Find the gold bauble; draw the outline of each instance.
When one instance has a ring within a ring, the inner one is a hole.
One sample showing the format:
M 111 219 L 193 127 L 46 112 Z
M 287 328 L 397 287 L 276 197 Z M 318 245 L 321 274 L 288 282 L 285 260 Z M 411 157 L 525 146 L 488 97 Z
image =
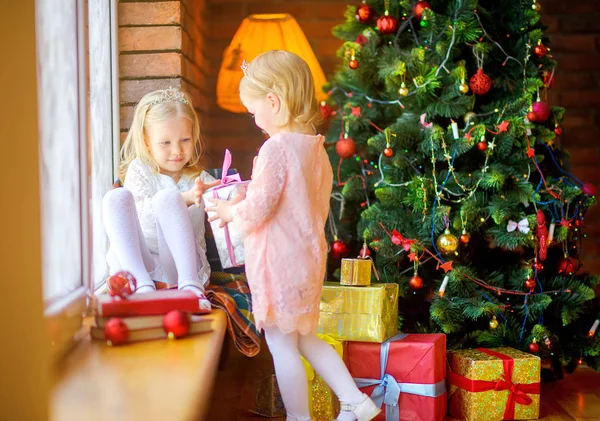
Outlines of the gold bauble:
M 469 85 L 468 85 L 464 82 L 459 85 L 459 89 L 460 93 L 465 94 L 469 92 Z
M 456 251 L 458 247 L 459 243 L 457 237 L 452 234 L 447 228 L 444 233 L 437 238 L 436 244 L 438 249 L 442 254 L 447 255 L 452 253 Z
M 490 328 L 492 329 L 496 329 L 498 326 L 498 322 L 495 315 L 493 318 L 489 323 Z
M 408 95 L 409 91 L 404 82 L 402 82 L 398 92 L 399 92 L 400 95 L 404 97 Z
M 540 4 L 541 3 L 535 2 L 534 2 L 532 6 L 532 9 L 538 12 L 540 12 L 542 8 Z

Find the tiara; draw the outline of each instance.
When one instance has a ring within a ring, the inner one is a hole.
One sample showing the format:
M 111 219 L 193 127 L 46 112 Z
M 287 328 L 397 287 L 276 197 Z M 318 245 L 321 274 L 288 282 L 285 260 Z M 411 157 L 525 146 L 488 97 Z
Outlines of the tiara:
M 162 103 L 172 101 L 177 101 L 187 105 L 190 105 L 188 100 L 183 93 L 183 92 L 176 88 L 170 87 L 161 92 L 158 98 L 152 101 L 149 105 L 149 107 Z
M 244 59 L 242 62 L 241 66 L 240 66 L 244 74 L 244 76 L 248 76 L 247 72 L 249 68 L 249 63 Z

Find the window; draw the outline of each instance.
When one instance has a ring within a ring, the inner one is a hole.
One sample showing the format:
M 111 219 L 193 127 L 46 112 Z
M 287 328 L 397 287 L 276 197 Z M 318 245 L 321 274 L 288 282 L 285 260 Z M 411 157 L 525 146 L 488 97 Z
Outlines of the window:
M 38 89 L 40 137 L 41 207 L 44 298 L 46 302 L 54 302 L 83 288 L 85 280 L 89 278 L 88 235 L 87 182 L 86 101 L 83 24 L 82 1 L 68 0 L 57 2 L 50 0 L 37 0 L 36 5 L 36 28 L 38 63 Z
M 86 298 L 91 289 L 105 278 L 107 270 L 105 259 L 108 243 L 102 222 L 101 203 L 103 195 L 111 188 L 115 171 L 115 151 L 119 145 L 118 125 L 116 43 L 116 0 L 66 0 L 58 2 L 51 0 L 36 0 L 36 25 L 38 76 L 38 98 L 40 130 L 41 215 L 42 227 L 43 291 L 51 337 L 58 353 L 66 343 L 70 343 L 74 332 L 79 328 Z

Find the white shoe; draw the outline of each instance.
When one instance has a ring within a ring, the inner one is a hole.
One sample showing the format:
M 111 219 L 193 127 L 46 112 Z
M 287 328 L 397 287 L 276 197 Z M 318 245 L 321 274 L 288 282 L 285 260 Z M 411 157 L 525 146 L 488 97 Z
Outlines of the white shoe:
M 199 307 L 202 311 L 206 312 L 210 312 L 212 308 L 211 304 L 207 297 L 205 296 L 203 288 L 199 287 L 198 285 L 192 284 L 186 284 L 188 285 L 181 286 L 180 290 L 191 291 L 198 296 L 199 302 Z
M 346 412 L 352 412 L 356 418 L 357 421 L 369 421 L 376 417 L 381 411 L 370 398 L 368 395 L 364 394 L 363 395 L 365 399 L 359 405 L 353 404 L 341 404 L 341 411 Z
M 156 290 L 154 284 L 144 284 L 146 285 L 141 285 L 136 288 L 135 293 L 143 293 L 152 292 Z

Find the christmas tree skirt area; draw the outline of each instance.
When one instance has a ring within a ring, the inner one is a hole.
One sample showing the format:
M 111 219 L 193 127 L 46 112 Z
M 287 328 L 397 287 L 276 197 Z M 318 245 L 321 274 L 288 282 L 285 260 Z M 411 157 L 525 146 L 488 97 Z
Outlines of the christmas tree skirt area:
M 273 418 L 265 418 L 251 412 L 254 399 L 252 387 L 252 379 L 257 373 L 272 369 L 272 361 L 268 350 L 264 345 L 259 355 L 254 358 L 248 358 L 238 353 L 233 349 L 224 352 L 225 359 L 221 361 L 221 366 L 217 375 L 214 392 L 206 419 L 214 420 L 239 421 L 257 421 L 261 420 L 280 421 L 285 421 L 285 417 Z M 543 382 L 541 386 L 541 398 L 540 421 L 600 421 L 600 374 L 585 366 L 580 366 L 571 374 L 565 374 L 564 380 L 549 382 Z M 453 418 L 447 417 L 445 421 L 457 421 Z

